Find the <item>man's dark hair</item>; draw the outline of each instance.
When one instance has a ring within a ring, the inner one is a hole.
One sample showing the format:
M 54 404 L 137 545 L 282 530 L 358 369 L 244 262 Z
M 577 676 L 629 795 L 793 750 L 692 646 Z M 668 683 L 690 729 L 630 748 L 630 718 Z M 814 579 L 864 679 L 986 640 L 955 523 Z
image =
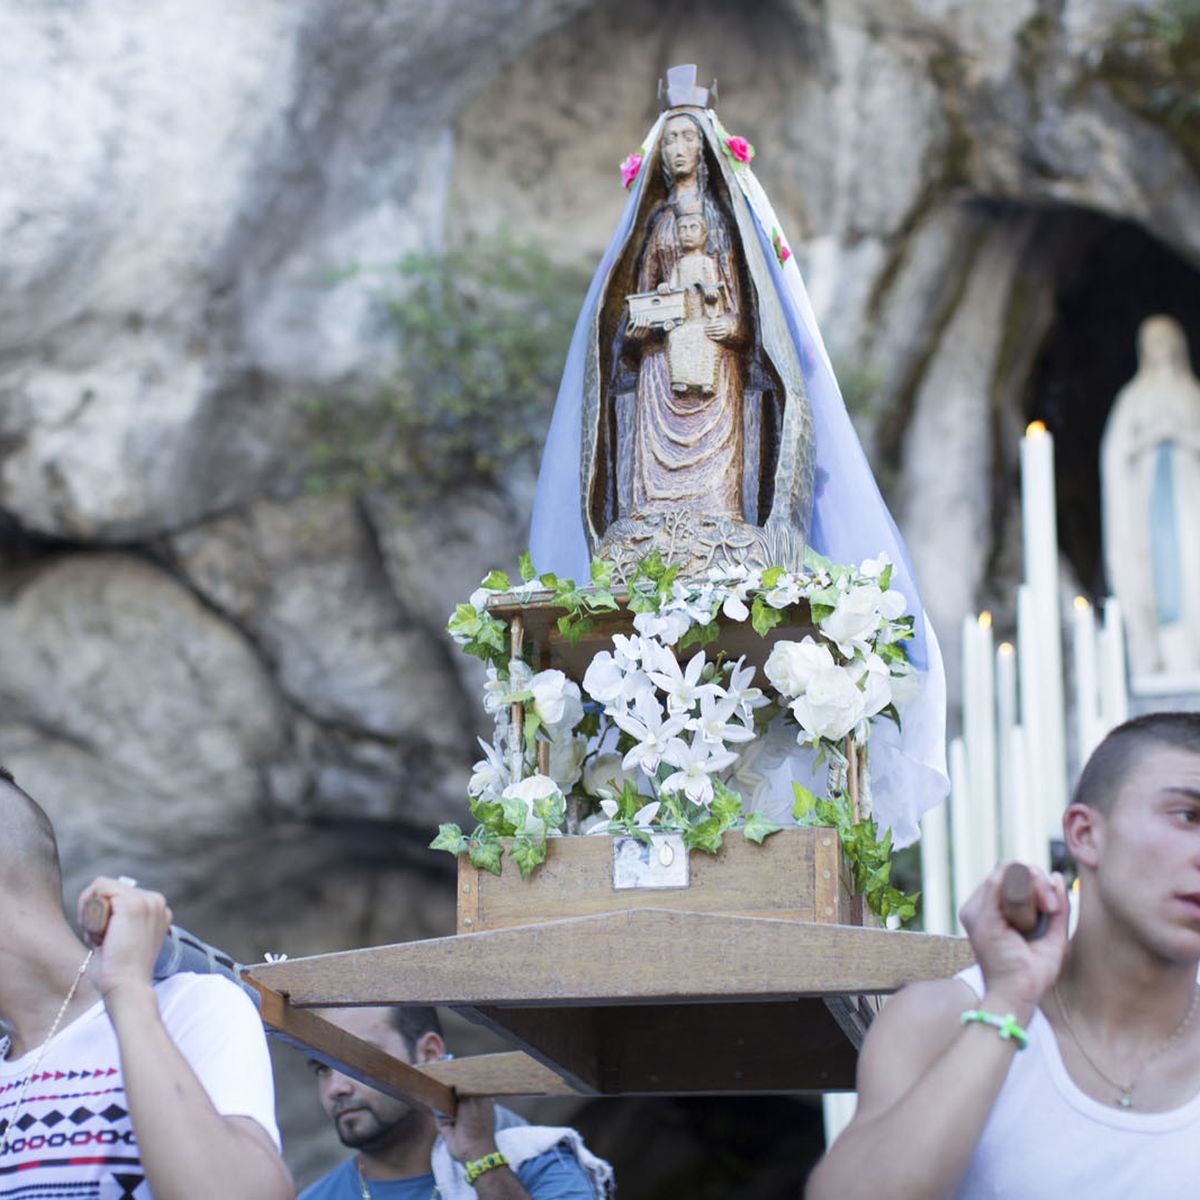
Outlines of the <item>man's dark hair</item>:
M 1099 744 L 1083 768 L 1070 803 L 1086 805 L 1106 814 L 1111 813 L 1121 788 L 1132 771 L 1141 765 L 1144 756 L 1156 747 L 1172 747 L 1200 755 L 1200 713 L 1176 712 L 1156 712 L 1134 718 L 1114 728 Z
M 48 893 L 58 896 L 61 892 L 62 882 L 58 848 L 53 826 L 44 810 L 18 785 L 11 771 L 0 764 L 0 829 L 4 830 L 0 842 L 0 883 L 41 884 Z
M 417 1043 L 424 1034 L 432 1031 L 442 1037 L 442 1027 L 435 1008 L 428 1006 L 394 1006 L 389 1009 L 389 1021 L 403 1039 L 410 1058 L 415 1058 Z

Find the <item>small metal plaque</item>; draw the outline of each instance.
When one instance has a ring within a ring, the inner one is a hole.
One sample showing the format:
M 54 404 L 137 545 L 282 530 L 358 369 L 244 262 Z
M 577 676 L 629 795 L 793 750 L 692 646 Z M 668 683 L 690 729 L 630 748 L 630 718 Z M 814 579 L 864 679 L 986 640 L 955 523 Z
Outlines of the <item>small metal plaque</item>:
M 664 292 L 652 292 L 633 294 L 626 296 L 631 321 L 640 317 L 646 319 L 651 325 L 660 327 L 668 322 L 675 323 L 683 322 L 684 316 L 684 293 L 681 289 Z
M 683 888 L 690 884 L 689 856 L 680 833 L 653 833 L 649 845 L 633 837 L 621 836 L 613 838 L 613 890 Z

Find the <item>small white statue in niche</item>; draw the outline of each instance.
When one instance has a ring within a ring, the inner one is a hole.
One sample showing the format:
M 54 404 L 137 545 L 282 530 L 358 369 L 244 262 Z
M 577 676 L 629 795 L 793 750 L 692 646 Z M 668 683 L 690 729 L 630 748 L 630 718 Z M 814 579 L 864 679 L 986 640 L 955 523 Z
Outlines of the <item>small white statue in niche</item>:
M 1200 383 L 1191 370 L 1186 337 L 1177 320 L 1158 314 L 1143 321 L 1138 334 L 1139 367 L 1136 374 L 1117 394 L 1101 442 L 1101 467 L 1104 560 L 1109 587 L 1121 603 L 1127 626 L 1129 657 L 1135 692 L 1200 691 Z

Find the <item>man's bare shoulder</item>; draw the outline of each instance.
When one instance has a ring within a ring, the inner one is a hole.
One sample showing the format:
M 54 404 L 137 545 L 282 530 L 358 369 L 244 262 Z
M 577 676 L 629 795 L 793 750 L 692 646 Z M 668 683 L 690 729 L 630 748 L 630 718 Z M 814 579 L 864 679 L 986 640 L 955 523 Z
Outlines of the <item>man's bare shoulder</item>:
M 858 1070 L 859 1113 L 865 1116 L 886 1109 L 902 1096 L 948 1046 L 959 1030 L 961 1013 L 978 1002 L 976 995 L 966 983 L 956 978 L 910 984 L 889 1000 L 873 1023 L 861 1051 Z

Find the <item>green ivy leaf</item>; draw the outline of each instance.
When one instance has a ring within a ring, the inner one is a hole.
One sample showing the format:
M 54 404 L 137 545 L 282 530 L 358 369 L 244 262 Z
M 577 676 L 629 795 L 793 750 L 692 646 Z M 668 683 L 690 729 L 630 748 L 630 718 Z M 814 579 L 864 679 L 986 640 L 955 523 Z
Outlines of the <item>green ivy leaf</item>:
M 695 625 L 689 628 L 679 641 L 677 648 L 681 651 L 694 644 L 707 645 L 716 640 L 720 632 L 718 622 L 714 620 L 704 625 Z
M 525 709 L 523 727 L 525 747 L 528 753 L 533 754 L 536 735 L 542 724 L 540 717 L 530 709 Z
M 716 854 L 720 849 L 722 842 L 723 828 L 720 821 L 715 817 L 710 817 L 684 830 L 683 835 L 684 846 L 689 850 L 697 849 L 710 854 Z
M 547 850 L 545 839 L 535 840 L 525 836 L 520 836 L 514 840 L 510 849 L 510 855 L 516 864 L 523 880 L 527 879 L 536 867 L 545 861 Z
M 817 801 L 814 792 L 793 781 L 794 804 L 792 810 L 792 816 L 798 822 L 808 818 L 815 810 Z
M 772 821 L 761 812 L 755 811 L 746 816 L 743 828 L 743 833 L 746 838 L 760 845 L 766 837 L 780 830 L 782 826 Z
M 722 829 L 729 828 L 742 818 L 743 805 L 741 796 L 718 780 L 713 781 L 713 798 L 708 807 L 708 811 L 717 818 Z
M 490 841 L 471 846 L 468 851 L 470 862 L 476 869 L 485 870 L 497 876 L 501 876 L 501 860 L 504 848 L 497 842 Z
M 761 595 L 754 598 L 751 608 L 751 626 L 760 637 L 765 637 L 770 630 L 783 621 L 785 614 L 783 610 L 772 608 Z
M 764 570 L 762 577 L 762 587 L 766 590 L 770 590 L 776 587 L 780 580 L 786 573 L 782 567 L 777 566 L 773 566 Z
M 468 850 L 469 844 L 458 825 L 451 823 L 440 824 L 438 834 L 430 844 L 429 849 L 442 850 L 457 855 Z
M 557 829 L 561 827 L 565 819 L 565 801 L 561 793 L 555 793 L 548 797 L 540 798 L 534 801 L 533 808 L 534 815 L 543 821 L 547 829 Z
M 888 563 L 879 576 L 879 586 L 882 591 L 886 591 L 890 586 L 891 579 L 893 574 L 894 564 Z
M 507 574 L 499 570 L 492 570 L 482 582 L 481 586 L 485 589 L 498 592 L 505 592 L 510 590 L 510 581 Z
M 596 587 L 606 590 L 611 590 L 615 568 L 613 564 L 595 556 L 591 561 L 590 568 L 590 575 L 592 582 Z
M 538 577 L 540 582 L 544 588 L 553 591 L 557 589 L 559 581 L 557 576 L 553 573 L 544 573 Z
M 531 553 L 527 551 L 522 553 L 519 559 L 519 570 L 521 579 L 523 583 L 527 583 L 537 576 L 532 561 Z

